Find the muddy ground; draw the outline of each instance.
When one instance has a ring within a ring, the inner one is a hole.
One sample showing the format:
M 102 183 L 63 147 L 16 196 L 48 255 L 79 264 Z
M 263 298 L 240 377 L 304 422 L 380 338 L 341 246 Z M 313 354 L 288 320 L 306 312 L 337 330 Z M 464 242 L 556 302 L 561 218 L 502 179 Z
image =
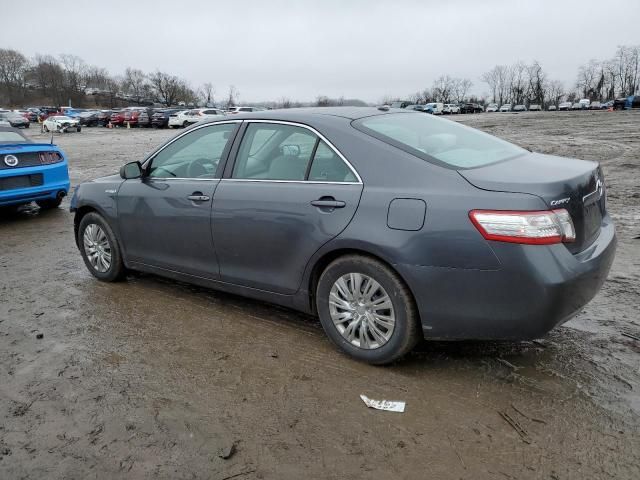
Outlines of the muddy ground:
M 404 361 L 384 369 L 351 361 L 332 347 L 316 320 L 284 309 L 151 276 L 138 274 L 119 284 L 102 284 L 89 275 L 74 245 L 68 201 L 58 210 L 41 213 L 35 206 L 0 221 L 0 479 L 116 478 L 307 479 L 419 479 L 639 479 L 640 475 L 640 341 L 622 334 L 640 337 L 640 112 L 555 112 L 522 114 L 490 114 L 459 116 L 459 120 L 535 150 L 602 161 L 619 239 L 618 255 L 605 287 L 577 318 L 534 343 L 424 343 Z M 123 162 L 138 159 L 175 132 L 96 128 L 55 138 L 69 156 L 72 184 L 114 172 Z M 407 401 L 404 414 L 368 410 L 358 395 Z

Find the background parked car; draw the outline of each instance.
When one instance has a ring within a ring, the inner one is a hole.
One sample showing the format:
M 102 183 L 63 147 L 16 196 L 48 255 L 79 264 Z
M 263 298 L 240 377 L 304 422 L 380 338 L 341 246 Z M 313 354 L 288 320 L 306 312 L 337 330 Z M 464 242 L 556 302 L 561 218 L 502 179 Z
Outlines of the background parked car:
M 413 110 L 417 111 L 424 112 L 425 108 L 425 106 L 423 105 L 413 104 L 415 105 L 409 105 L 404 109 L 409 110 Z
M 505 104 L 504 104 L 500 107 L 499 112 L 510 112 L 512 108 L 512 105 L 509 103 Z
M 580 99 L 578 103 L 580 104 L 582 109 L 588 109 L 591 103 L 589 99 Z
M 413 104 L 413 102 L 407 101 L 395 101 L 391 103 L 390 107 L 393 108 L 405 108 L 409 105 Z
M 31 122 L 21 114 L 11 111 L 8 111 L 0 113 L 0 119 L 1 119 L 9 123 L 11 127 L 20 128 L 29 128 Z
M 526 106 L 521 104 L 513 106 L 513 111 L 516 112 L 522 112 L 527 110 Z
M 588 108 L 590 110 L 599 110 L 603 107 L 602 106 L 601 102 L 597 101 L 593 101 L 595 102 L 591 102 Z
M 488 112 L 497 112 L 499 108 L 497 103 L 490 103 L 487 107 L 485 111 Z
M 168 126 L 170 128 L 178 128 L 185 127 L 189 125 L 189 121 L 187 119 L 187 115 L 190 110 L 181 110 L 176 112 L 169 115 Z
M 548 111 L 556 111 L 557 109 L 556 105 L 549 105 L 548 107 Z
M 182 110 L 178 109 L 161 109 L 159 110 L 155 110 L 151 118 L 151 126 L 154 128 L 164 128 L 168 127 L 168 123 L 169 121 L 170 115 L 175 114 Z
M 96 110 L 89 111 L 83 112 L 75 118 L 78 119 L 80 126 L 94 127 L 98 126 L 98 116 L 100 112 Z
M 567 111 L 571 109 L 572 105 L 572 103 L 570 102 L 561 102 L 558 107 L 558 110 L 563 111 Z
M 443 113 L 444 103 L 432 102 L 431 103 L 427 103 L 424 108 L 429 108 L 431 109 L 433 114 L 436 115 L 442 115 Z
M 37 120 L 37 114 L 27 109 L 18 109 L 13 112 L 18 113 L 23 116 L 28 120 L 31 122 L 36 122 Z
M 110 123 L 115 127 L 124 126 L 125 116 L 126 110 L 124 109 L 122 110 L 113 112 L 110 117 Z
M 98 126 L 107 126 L 114 111 L 110 110 L 101 110 L 97 115 L 97 122 Z
M 581 104 L 577 102 L 571 104 L 571 110 L 582 110 L 583 108 L 582 104 Z
M 541 105 L 537 104 L 531 104 L 528 109 L 530 111 L 542 111 L 542 109 Z
M 43 123 L 43 130 L 46 132 L 52 131 L 63 132 L 69 132 L 74 130 L 78 132 L 82 131 L 78 119 L 73 118 L 66 116 L 58 115 L 54 115 L 48 117 Z
M 152 126 L 152 121 L 151 121 L 153 114 L 158 110 L 149 108 L 147 109 L 141 110 L 138 116 L 137 121 L 137 127 L 144 127 L 148 128 Z
M 240 107 L 230 107 L 227 111 L 227 113 L 234 114 L 245 112 L 252 112 L 264 110 L 263 108 L 248 106 L 244 106 Z M 401 107 L 404 108 L 406 107 Z
M 444 104 L 443 109 L 443 114 L 459 114 L 460 112 L 460 107 L 456 104 Z

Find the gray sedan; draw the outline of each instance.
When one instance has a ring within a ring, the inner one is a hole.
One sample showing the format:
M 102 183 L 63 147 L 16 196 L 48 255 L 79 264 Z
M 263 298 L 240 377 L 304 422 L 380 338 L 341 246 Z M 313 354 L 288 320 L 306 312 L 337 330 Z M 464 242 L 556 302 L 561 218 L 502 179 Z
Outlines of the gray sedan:
M 318 316 L 329 338 L 350 356 L 373 364 L 389 363 L 409 352 L 420 339 L 525 339 L 538 338 L 579 311 L 599 290 L 612 263 L 616 245 L 614 227 L 606 209 L 604 179 L 598 163 L 537 154 L 455 122 L 406 110 L 344 107 L 257 112 L 197 124 L 171 140 L 141 161 L 124 165 L 119 174 L 79 185 L 72 198 L 77 243 L 89 272 L 104 282 L 122 279 L 128 269 L 144 271 L 275 303 Z

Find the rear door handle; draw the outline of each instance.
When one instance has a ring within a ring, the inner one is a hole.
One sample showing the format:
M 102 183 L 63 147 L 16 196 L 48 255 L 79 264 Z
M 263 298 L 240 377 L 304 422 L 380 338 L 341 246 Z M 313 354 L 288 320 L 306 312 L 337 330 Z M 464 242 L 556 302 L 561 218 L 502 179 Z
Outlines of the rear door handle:
M 197 202 L 205 202 L 210 200 L 210 197 L 199 192 L 194 192 L 194 194 L 188 196 L 187 198 L 192 201 Z
M 333 199 L 332 200 L 326 199 L 320 199 L 318 200 L 311 201 L 311 205 L 316 207 L 323 208 L 343 208 L 346 206 L 346 202 Z

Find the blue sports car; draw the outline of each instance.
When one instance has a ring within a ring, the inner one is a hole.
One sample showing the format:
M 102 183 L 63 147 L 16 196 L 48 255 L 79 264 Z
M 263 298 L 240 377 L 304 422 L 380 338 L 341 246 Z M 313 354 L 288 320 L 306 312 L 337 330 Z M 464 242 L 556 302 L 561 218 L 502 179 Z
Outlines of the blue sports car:
M 57 208 L 68 192 L 70 184 L 67 161 L 62 151 L 55 145 L 47 143 L 34 143 L 15 128 L 9 127 L 0 127 L 0 207 L 14 207 L 34 201 L 43 209 Z

